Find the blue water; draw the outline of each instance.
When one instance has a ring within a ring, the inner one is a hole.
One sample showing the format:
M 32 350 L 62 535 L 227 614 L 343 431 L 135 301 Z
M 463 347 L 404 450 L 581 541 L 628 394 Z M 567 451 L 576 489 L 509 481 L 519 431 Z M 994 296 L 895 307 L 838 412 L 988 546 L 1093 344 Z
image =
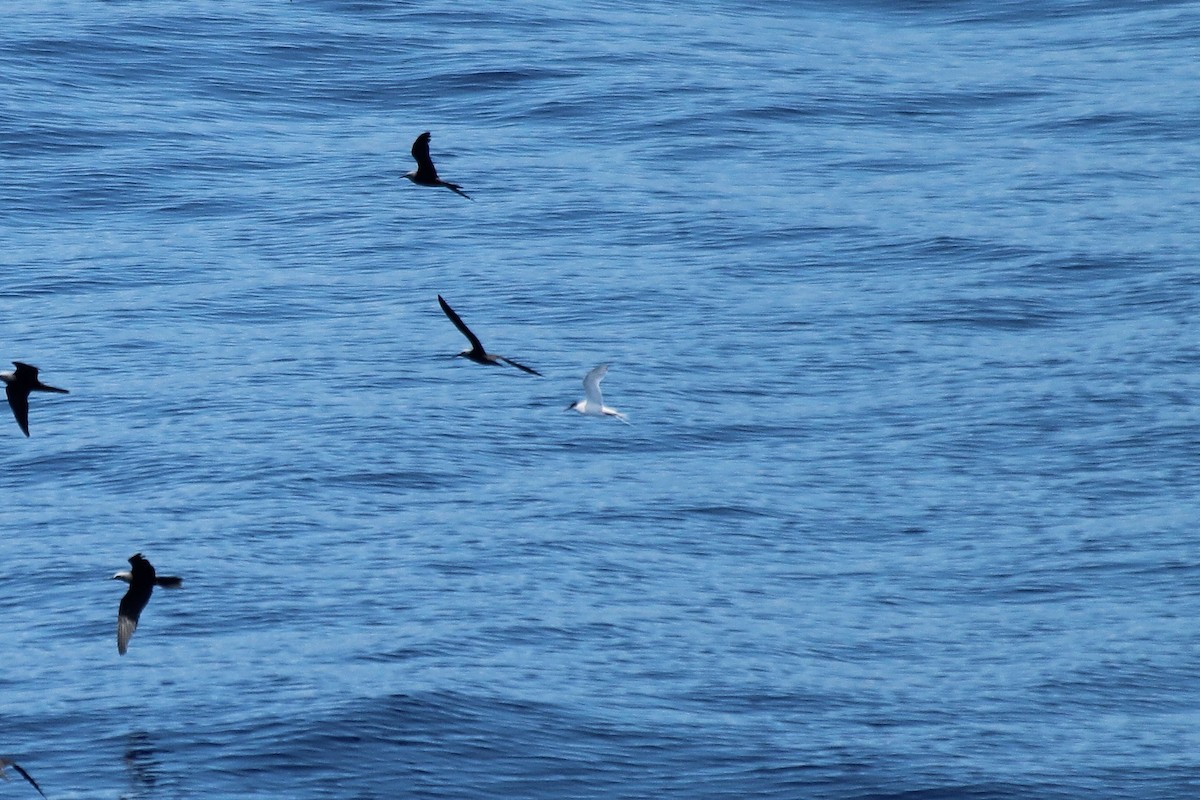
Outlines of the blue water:
M 63 2 L 6 8 L 0 51 L 0 361 L 28 360 L 71 395 L 34 395 L 28 440 L 1 408 L 0 754 L 21 762 L 51 798 L 745 798 L 879 800 L 1200 797 L 1200 542 L 1200 328 L 1200 2 L 721 2 L 664 4 L 512 2 L 474 9 L 445 2 Z M 155 593 L 125 658 L 115 652 L 116 573 L 137 550 L 186 588 Z M 543 371 L 544 379 L 450 358 L 466 344 L 435 303 L 441 292 L 492 349 Z M 590 367 L 611 362 L 604 394 L 633 424 L 563 413 Z M 476 199 L 405 182 L 412 139 L 427 129 L 441 175 Z M 36 796 L 20 781 L 0 786 L 4 798 Z

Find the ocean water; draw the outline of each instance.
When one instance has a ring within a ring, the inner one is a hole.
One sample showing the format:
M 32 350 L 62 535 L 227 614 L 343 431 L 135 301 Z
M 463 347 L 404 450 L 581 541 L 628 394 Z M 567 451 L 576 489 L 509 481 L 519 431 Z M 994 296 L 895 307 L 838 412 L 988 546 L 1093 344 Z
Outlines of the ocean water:
M 877 800 L 1200 797 L 1200 543 L 1200 327 L 1200 2 L 1047 2 L 513 2 L 478 8 L 444 2 L 60 2 L 8 7 L 0 37 L 0 361 L 27 360 L 70 395 L 34 395 L 29 439 L 1 418 L 0 753 L 23 764 L 51 798 L 735 798 Z M 115 651 L 115 614 L 124 586 L 109 579 L 138 550 L 185 588 L 155 592 L 125 657 Z M 442 293 L 490 348 L 543 371 L 545 378 L 452 358 L 466 343 L 437 307 Z M 563 413 L 593 365 L 610 362 L 604 398 L 633 424 Z M 475 200 L 406 182 L 412 139 L 429 129 L 438 170 Z M 20 780 L 0 786 L 3 798 L 37 796 Z

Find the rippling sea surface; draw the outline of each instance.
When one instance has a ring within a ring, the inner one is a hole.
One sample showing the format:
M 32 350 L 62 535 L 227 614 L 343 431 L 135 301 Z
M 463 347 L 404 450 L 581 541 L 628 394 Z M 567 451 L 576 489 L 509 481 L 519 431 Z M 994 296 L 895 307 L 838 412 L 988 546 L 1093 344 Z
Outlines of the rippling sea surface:
M 0 361 L 27 360 L 70 395 L 34 394 L 28 440 L 1 408 L 0 754 L 18 760 L 54 798 L 739 798 L 872 800 L 1200 797 L 1200 543 L 1200 260 L 1200 3 L 1194 2 L 517 2 L 113 2 L 68 1 L 7 8 L 0 43 Z M 125 586 L 109 578 L 138 550 L 185 588 L 155 593 L 124 658 L 115 651 L 115 614 Z M 490 348 L 543 371 L 543 378 L 452 358 L 466 343 L 437 307 L 442 293 Z M 596 363 L 611 363 L 604 394 L 633 424 L 563 413 Z M 437 168 L 475 199 L 406 182 L 412 139 L 429 129 Z M 35 796 L 22 781 L 0 785 L 4 798 Z

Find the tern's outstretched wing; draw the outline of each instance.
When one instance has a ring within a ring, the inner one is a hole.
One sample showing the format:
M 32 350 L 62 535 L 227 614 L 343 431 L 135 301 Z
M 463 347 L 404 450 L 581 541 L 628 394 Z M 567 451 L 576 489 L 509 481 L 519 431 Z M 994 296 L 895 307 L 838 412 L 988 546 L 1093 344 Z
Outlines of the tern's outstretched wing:
M 465 324 L 439 293 L 438 300 L 443 311 L 446 315 L 463 335 L 468 339 L 473 349 L 481 353 L 485 352 L 483 347 L 479 340 Z
M 600 383 L 607 372 L 609 367 L 609 364 L 602 364 L 597 366 L 587 373 L 583 380 L 586 400 L 589 405 L 594 405 L 598 408 L 602 408 L 603 404 Z

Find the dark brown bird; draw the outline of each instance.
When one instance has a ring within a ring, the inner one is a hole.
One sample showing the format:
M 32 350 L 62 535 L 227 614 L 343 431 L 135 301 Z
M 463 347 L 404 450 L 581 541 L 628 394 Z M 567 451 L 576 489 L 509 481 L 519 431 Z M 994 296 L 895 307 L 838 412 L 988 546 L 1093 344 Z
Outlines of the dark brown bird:
M 417 169 L 403 175 L 414 183 L 419 185 L 435 187 L 440 186 L 447 188 L 471 201 L 473 199 L 461 190 L 460 185 L 440 179 L 430 156 L 429 148 L 431 133 L 427 131 L 418 136 L 412 145 L 411 152 L 417 163 Z
M 113 579 L 121 580 L 129 584 L 129 589 L 123 597 L 119 607 L 117 634 L 118 652 L 123 656 L 126 652 L 129 641 L 137 627 L 141 613 L 149 601 L 155 586 L 166 588 L 181 588 L 183 578 L 171 576 L 159 577 L 150 562 L 143 557 L 140 552 L 127 559 L 133 569 L 128 572 L 119 572 L 113 575 Z
M 28 782 L 44 799 L 46 796 L 37 783 L 29 774 L 28 772 L 15 762 L 5 758 L 0 757 L 0 776 L 6 780 L 10 777 L 3 771 L 10 766 Z
M 14 361 L 15 371 L 0 373 L 0 378 L 6 385 L 6 395 L 16 421 L 25 435 L 29 437 L 28 416 L 28 401 L 31 391 L 41 391 L 67 394 L 68 390 L 45 385 L 38 379 L 38 368 L 28 364 Z
M 446 315 L 471 344 L 471 348 L 458 353 L 455 357 L 464 357 L 476 363 L 487 365 L 499 365 L 506 363 L 528 373 L 541 376 L 538 371 L 500 355 L 487 353 L 483 347 L 480 341 L 442 297 L 438 294 L 438 301 L 443 311 Z

